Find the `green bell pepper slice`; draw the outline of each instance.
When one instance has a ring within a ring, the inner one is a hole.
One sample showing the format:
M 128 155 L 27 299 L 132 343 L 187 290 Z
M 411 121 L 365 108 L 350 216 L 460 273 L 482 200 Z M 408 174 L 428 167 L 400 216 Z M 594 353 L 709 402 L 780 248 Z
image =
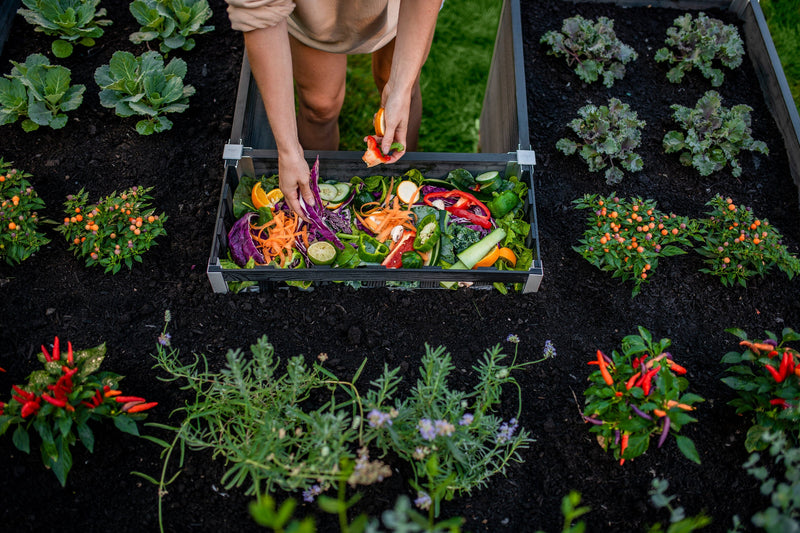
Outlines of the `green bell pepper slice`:
M 441 234 L 438 219 L 436 214 L 432 213 L 423 218 L 417 226 L 417 233 L 413 245 L 414 249 L 420 252 L 427 252 L 431 250 L 440 238 Z
M 416 269 L 421 268 L 424 264 L 422 257 L 418 252 L 414 251 L 405 251 L 401 256 L 402 268 L 411 268 Z
M 361 260 L 370 263 L 379 263 L 388 255 L 390 251 L 387 245 L 379 241 L 375 238 L 363 232 L 359 237 L 358 246 L 358 255 Z

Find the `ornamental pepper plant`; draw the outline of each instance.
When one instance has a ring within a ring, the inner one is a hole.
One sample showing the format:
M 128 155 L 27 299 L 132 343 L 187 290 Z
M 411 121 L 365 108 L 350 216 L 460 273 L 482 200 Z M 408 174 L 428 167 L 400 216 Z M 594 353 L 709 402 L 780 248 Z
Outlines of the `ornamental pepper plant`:
M 783 272 L 791 279 L 800 272 L 800 259 L 790 253 L 783 242 L 781 233 L 764 218 L 757 218 L 750 207 L 735 204 L 731 198 L 723 198 L 718 195 L 707 203 L 713 209 L 703 221 L 700 230 L 703 244 L 696 249 L 705 259 L 706 268 L 701 269 L 702 272 L 719 277 L 724 285 L 731 286 L 736 283 L 746 287 L 746 281 L 755 276 L 763 276 L 776 267 Z
M 94 204 L 88 204 L 88 194 L 83 189 L 76 195 L 69 195 L 65 204 L 65 216 L 62 224 L 56 229 L 67 239 L 70 249 L 77 255 L 85 258 L 87 266 L 99 265 L 105 268 L 105 272 L 117 273 L 124 264 L 131 270 L 134 261 L 141 262 L 143 253 L 153 246 L 157 237 L 167 234 L 163 226 L 168 217 L 164 214 L 158 215 L 150 205 L 151 198 L 148 194 L 152 187 L 144 188 L 135 186 L 119 194 L 115 192 Z
M 752 419 L 753 424 L 748 430 L 745 441 L 745 447 L 750 452 L 766 449 L 770 442 L 764 437 L 769 433 L 782 432 L 794 441 L 795 445 L 800 444 L 800 355 L 795 348 L 790 347 L 787 343 L 800 341 L 800 334 L 789 328 L 784 328 L 779 339 L 772 331 L 766 331 L 766 339 L 749 339 L 747 333 L 737 328 L 725 330 L 740 339 L 739 345 L 744 348 L 744 352 L 732 351 L 723 356 L 722 362 L 731 366 L 726 369 L 729 375 L 721 380 L 737 392 L 738 397 L 728 403 L 735 408 L 738 414 L 748 414 Z
M 579 245 L 572 248 L 592 264 L 603 271 L 612 272 L 612 277 L 618 277 L 625 281 L 631 280 L 635 282 L 631 296 L 636 296 L 640 291 L 642 283 L 649 282 L 661 258 L 687 253 L 680 246 L 691 246 L 690 238 L 696 238 L 698 223 L 688 218 L 658 211 L 656 201 L 637 197 L 629 199 L 619 198 L 613 193 L 607 197 L 591 193 L 573 201 L 576 209 L 588 209 L 587 226 Z
M 28 258 L 50 241 L 39 229 L 39 224 L 44 221 L 39 216 L 38 212 L 46 206 L 27 179 L 31 175 L 11 167 L 11 163 L 5 161 L 0 156 L 0 258 L 4 259 L 9 264 L 17 264 Z
M 71 342 L 67 343 L 66 353 L 62 353 L 59 338 L 55 337 L 51 351 L 44 346 L 38 357 L 44 368 L 31 373 L 25 385 L 13 385 L 10 400 L 6 403 L 0 402 L 0 436 L 13 429 L 12 440 L 16 448 L 30 454 L 31 441 L 30 430 L 39 435 L 41 456 L 45 466 L 53 471 L 61 485 L 65 485 L 72 463 L 71 447 L 79 439 L 89 452 L 93 452 L 94 438 L 88 421 L 112 418 L 117 429 L 138 436 L 137 421 L 147 416 L 145 412 L 158 404 L 137 396 L 125 396 L 119 389 L 119 383 L 123 378 L 117 374 L 98 371 L 106 352 L 105 344 L 86 350 L 74 351 Z
M 701 396 L 686 391 L 689 384 L 685 377 L 686 369 L 675 361 L 671 353 L 666 351 L 672 343 L 669 339 L 654 341 L 650 332 L 639 325 L 637 335 L 629 335 L 623 338 L 620 351 L 614 350 L 610 357 L 598 349 L 595 358 L 588 363 L 598 367 L 587 377 L 591 384 L 584 392 L 585 408 L 582 414 L 584 421 L 591 425 L 590 431 L 596 435 L 600 444 L 606 451 L 611 450 L 622 466 L 626 459 L 632 459 L 645 453 L 649 447 L 651 436 L 658 435 L 658 448 L 662 446 L 670 434 L 674 435 L 678 447 L 685 457 L 699 464 L 699 456 L 692 439 L 678 434 L 683 426 L 697 420 L 689 414 L 695 410 L 695 404 L 704 400 Z

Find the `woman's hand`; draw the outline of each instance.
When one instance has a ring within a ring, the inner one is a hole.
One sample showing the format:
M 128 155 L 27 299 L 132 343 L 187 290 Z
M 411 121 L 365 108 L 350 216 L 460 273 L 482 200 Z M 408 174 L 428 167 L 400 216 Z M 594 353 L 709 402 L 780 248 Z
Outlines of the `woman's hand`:
M 307 221 L 309 220 L 303 215 L 301 207 L 300 198 L 309 206 L 314 206 L 314 196 L 310 188 L 310 169 L 301 149 L 300 153 L 292 152 L 283 155 L 279 154 L 278 163 L 279 187 L 284 195 L 284 199 L 291 210 Z

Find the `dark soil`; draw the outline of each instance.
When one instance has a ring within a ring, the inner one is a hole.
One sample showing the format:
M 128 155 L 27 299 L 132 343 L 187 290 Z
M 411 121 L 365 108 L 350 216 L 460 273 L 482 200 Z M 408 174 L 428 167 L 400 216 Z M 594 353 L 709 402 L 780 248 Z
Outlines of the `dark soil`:
M 562 157 L 553 147 L 580 106 L 618 96 L 647 122 L 641 151 L 646 168 L 615 187 L 618 195 L 654 198 L 662 210 L 700 218 L 714 193 L 729 196 L 779 227 L 794 252 L 800 242 L 800 211 L 783 144 L 748 61 L 727 76 L 721 91 L 726 106 L 744 102 L 753 108 L 753 136 L 768 143 L 770 157 L 742 154 L 743 173 L 737 180 L 726 170 L 703 179 L 660 149 L 660 138 L 671 128 L 670 103 L 692 104 L 711 85 L 695 72 L 679 87 L 665 81 L 666 68 L 651 59 L 678 10 L 622 8 L 545 0 L 522 7 L 531 140 L 538 159 L 534 177 L 544 278 L 538 293 L 505 295 L 483 290 L 404 292 L 322 285 L 307 293 L 295 289 L 233 295 L 214 295 L 205 274 L 222 178 L 222 148 L 229 137 L 242 55 L 242 36 L 230 30 L 222 0 L 211 0 L 216 32 L 198 37 L 194 51 L 177 53 L 189 63 L 186 81 L 197 88 L 188 111 L 175 117 L 172 131 L 143 138 L 134 131 L 135 119 L 122 119 L 100 106 L 92 73 L 119 48 L 143 53 L 126 38 L 137 28 L 124 0 L 103 0 L 113 24 L 95 47 L 60 62 L 73 70 L 73 82 L 87 85 L 84 102 L 64 129 L 25 134 L 18 125 L 2 128 L 2 157 L 33 174 L 32 183 L 48 205 L 44 215 L 60 221 L 64 197 L 85 187 L 91 200 L 134 185 L 153 186 L 156 207 L 168 214 L 167 233 L 134 269 L 111 276 L 84 265 L 54 232 L 52 243 L 18 267 L 0 266 L 0 367 L 0 391 L 8 391 L 38 366 L 34 355 L 57 335 L 78 347 L 109 346 L 104 369 L 126 376 L 124 390 L 160 402 L 148 421 L 178 425 L 168 414 L 186 400 L 176 385 L 160 382 L 151 357 L 166 309 L 172 312 L 172 343 L 184 353 L 202 352 L 217 366 L 229 348 L 246 348 L 265 333 L 283 359 L 300 354 L 310 359 L 326 351 L 332 371 L 348 380 L 365 357 L 368 361 L 361 384 L 376 376 L 383 364 L 401 366 L 404 379 L 413 383 L 425 343 L 447 346 L 460 370 L 450 386 L 467 390 L 474 382 L 473 364 L 483 351 L 516 333 L 524 360 L 538 359 L 547 338 L 554 342 L 559 356 L 519 374 L 524 404 L 520 422 L 537 439 L 515 464 L 485 488 L 443 504 L 442 516 L 464 516 L 466 531 L 555 531 L 561 528 L 560 499 L 575 488 L 592 511 L 585 518 L 592 531 L 639 531 L 668 517 L 649 506 L 647 491 L 654 476 L 666 479 L 689 515 L 704 511 L 715 519 L 710 531 L 727 531 L 735 514 L 747 525 L 752 515 L 770 504 L 741 466 L 748 457 L 742 442 L 749 423 L 726 404 L 733 394 L 722 382 L 721 356 L 738 346 L 724 328 L 741 327 L 753 336 L 800 325 L 798 286 L 778 272 L 733 289 L 698 271 L 701 261 L 694 253 L 665 260 L 637 298 L 630 298 L 632 287 L 594 269 L 571 249 L 583 231 L 584 214 L 571 208 L 571 201 L 587 192 L 611 193 L 600 174 L 589 174 L 582 159 Z M 7 531 L 154 531 L 158 529 L 156 488 L 130 472 L 141 471 L 157 476 L 162 463 L 157 445 L 122 433 L 110 425 L 95 425 L 95 454 L 74 446 L 74 464 L 65 489 L 42 466 L 38 454 L 18 453 L 8 436 L 1 439 L 0 529 Z M 597 445 L 578 414 L 589 371 L 586 362 L 598 348 L 610 351 L 639 325 L 672 340 L 672 351 L 688 369 L 691 390 L 708 399 L 697 412 L 698 423 L 683 428 L 699 449 L 702 466 L 686 461 L 672 440 L 621 467 Z M 165 498 L 165 525 L 169 531 L 260 531 L 246 511 L 250 500 L 241 490 L 220 488 L 225 465 L 204 452 L 189 452 L 186 467 Z M 546 56 L 537 39 L 574 14 L 614 17 L 619 38 L 635 47 L 641 56 L 612 89 L 584 85 L 558 57 Z M 17 15 L 0 61 L 4 72 L 33 52 L 49 53 L 49 42 Z M 377 516 L 402 493 L 414 495 L 397 465 L 396 474 L 383 484 L 371 487 L 355 510 Z M 710 11 L 715 17 L 739 24 L 729 13 Z M 298 515 L 316 513 L 315 505 L 300 505 Z M 325 518 L 319 529 L 335 531 L 334 522 Z M 168 433 L 146 428 L 145 432 L 168 439 Z

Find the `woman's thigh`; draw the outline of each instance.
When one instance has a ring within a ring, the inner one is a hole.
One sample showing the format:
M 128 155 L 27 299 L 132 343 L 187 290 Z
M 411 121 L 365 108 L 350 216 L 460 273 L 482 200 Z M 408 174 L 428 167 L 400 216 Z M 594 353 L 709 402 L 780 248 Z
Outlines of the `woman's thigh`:
M 298 98 L 302 113 L 310 113 L 317 120 L 329 120 L 337 118 L 344 100 L 346 79 L 347 56 L 343 54 L 335 54 L 314 49 L 304 45 L 295 39 L 290 37 L 294 77 Z

